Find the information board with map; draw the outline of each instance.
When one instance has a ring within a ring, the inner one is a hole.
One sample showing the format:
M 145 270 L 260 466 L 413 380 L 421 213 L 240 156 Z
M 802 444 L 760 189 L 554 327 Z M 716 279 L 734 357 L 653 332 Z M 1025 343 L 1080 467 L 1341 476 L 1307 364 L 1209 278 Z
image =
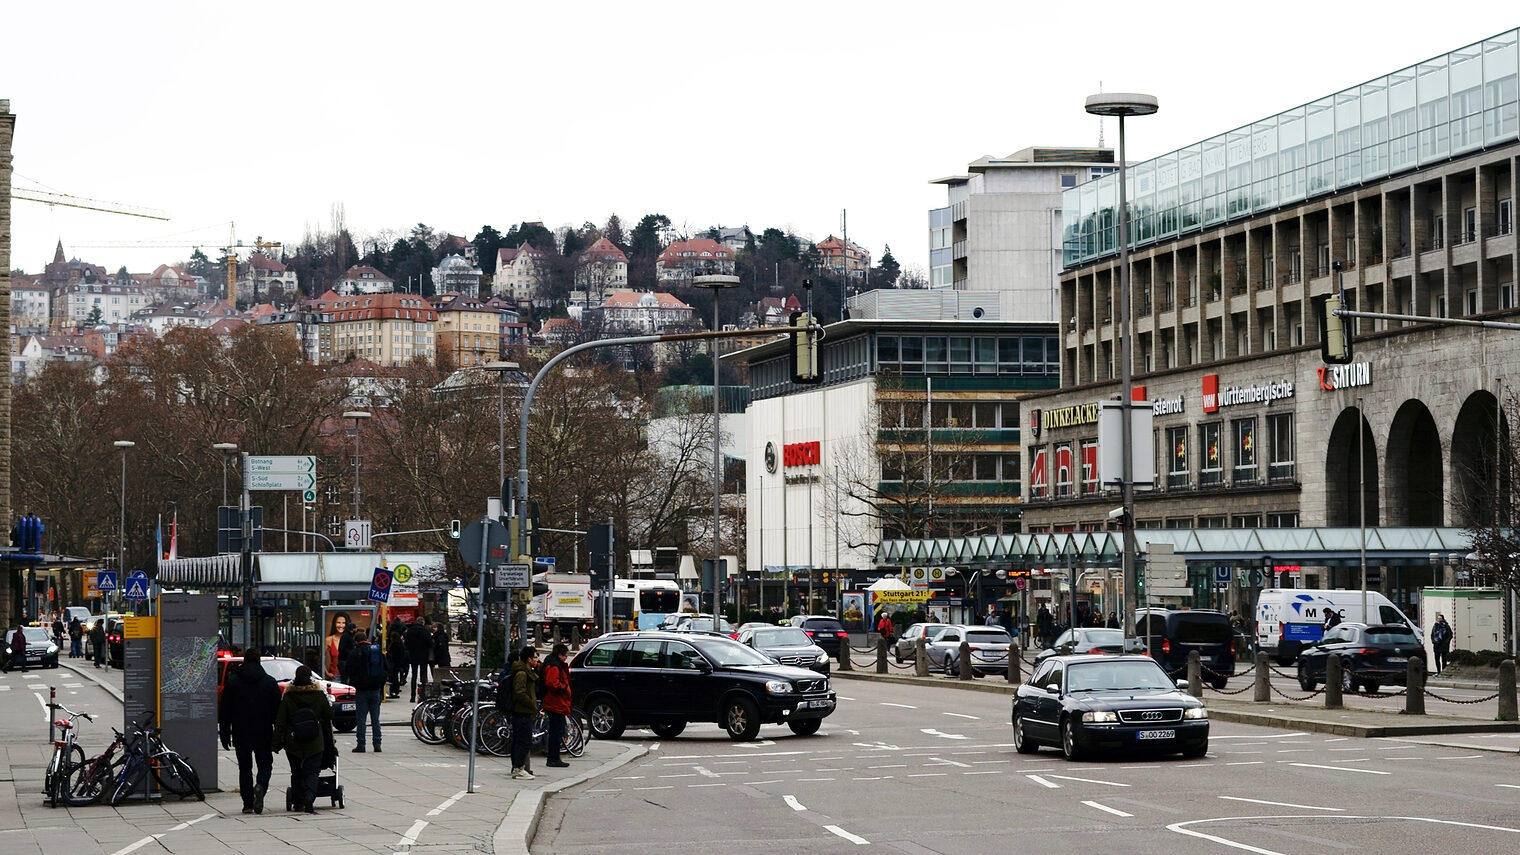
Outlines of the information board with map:
M 158 617 L 159 633 L 159 709 L 165 740 L 189 759 L 203 782 L 217 781 L 217 750 L 218 610 L 216 596 L 204 594 L 164 594 L 159 599 Z

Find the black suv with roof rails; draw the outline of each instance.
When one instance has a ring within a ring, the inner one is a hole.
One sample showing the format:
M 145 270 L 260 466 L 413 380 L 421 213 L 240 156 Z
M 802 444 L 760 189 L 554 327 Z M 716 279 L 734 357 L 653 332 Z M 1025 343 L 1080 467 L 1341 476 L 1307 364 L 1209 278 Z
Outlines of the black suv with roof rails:
M 1221 611 L 1201 609 L 1175 609 L 1150 607 L 1137 609 L 1132 635 L 1142 640 L 1148 647 L 1149 652 L 1169 675 L 1186 678 L 1188 654 L 1195 649 L 1200 654 L 1203 680 L 1216 690 L 1223 689 L 1236 667 L 1235 633 L 1228 616 Z
M 755 740 L 762 724 L 786 724 L 797 736 L 816 734 L 823 719 L 833 712 L 837 704 L 827 676 L 807 669 L 781 665 L 751 647 L 719 635 L 657 631 L 611 633 L 589 641 L 571 662 L 572 693 L 594 736 L 604 739 L 618 739 L 628 726 L 648 726 L 662 738 L 675 738 L 691 722 L 716 722 L 735 741 Z

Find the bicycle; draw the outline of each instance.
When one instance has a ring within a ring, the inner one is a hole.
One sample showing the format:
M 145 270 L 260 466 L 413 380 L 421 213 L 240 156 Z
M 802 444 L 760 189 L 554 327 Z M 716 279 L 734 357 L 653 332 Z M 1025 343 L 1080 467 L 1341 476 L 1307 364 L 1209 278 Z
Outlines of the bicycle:
M 586 729 L 582 721 L 582 714 L 573 708 L 570 714 L 565 715 L 566 722 L 564 735 L 561 741 L 561 751 L 573 757 L 579 757 L 583 755 L 586 743 Z M 548 726 L 547 714 L 541 707 L 534 720 L 532 745 L 547 748 Z
M 161 729 L 157 727 L 139 727 L 126 742 L 124 758 L 107 801 L 113 807 L 118 805 L 145 783 L 149 774 L 164 789 L 184 799 L 193 796 L 204 802 L 204 794 L 201 789 L 198 774 L 190 763 L 163 742 Z
M 83 764 L 85 759 L 83 749 L 75 743 L 76 733 L 74 720 L 81 717 L 92 722 L 94 717 L 84 712 L 75 712 L 62 705 L 56 706 L 67 715 L 66 719 L 54 720 L 54 726 L 60 729 L 59 738 L 53 742 L 55 750 L 46 769 L 43 794 L 48 805 L 56 807 L 58 803 L 57 792 L 60 782 L 72 767 Z
M 473 693 L 463 691 L 468 682 L 459 680 L 436 681 L 438 694 L 427 697 L 414 708 L 411 719 L 413 734 L 425 744 L 441 744 L 454 738 L 454 719 L 462 709 L 469 709 Z M 481 699 L 486 700 L 494 697 L 494 686 L 487 681 L 481 681 Z
M 116 753 L 124 747 L 128 737 L 113 727 L 114 740 L 103 752 L 91 759 L 70 767 L 58 779 L 54 800 L 70 807 L 82 807 L 96 804 L 106 796 L 109 789 L 113 787 L 122 762 Z M 152 712 L 145 715 L 145 721 L 152 720 Z

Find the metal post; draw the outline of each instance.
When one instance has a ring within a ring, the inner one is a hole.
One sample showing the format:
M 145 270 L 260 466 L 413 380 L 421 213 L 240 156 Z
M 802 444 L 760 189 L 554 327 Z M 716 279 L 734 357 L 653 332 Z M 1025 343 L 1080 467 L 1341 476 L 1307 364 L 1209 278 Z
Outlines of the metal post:
M 121 450 L 121 476 L 120 509 L 118 536 L 118 550 L 117 557 L 118 565 L 117 596 L 119 604 L 125 601 L 122 599 L 127 574 L 124 547 L 125 505 L 126 477 L 126 451 L 136 445 L 133 441 L 120 440 L 113 443 L 115 447 Z M 109 656 L 107 656 L 107 666 L 109 667 Z
M 1358 423 L 1357 428 L 1358 476 L 1358 501 L 1360 534 L 1359 541 L 1359 558 L 1362 620 L 1367 622 L 1367 582 L 1368 578 L 1366 552 L 1366 516 L 1364 434 L 1367 429 L 1363 407 L 1363 397 L 1356 397 Z
M 482 648 L 485 620 L 485 602 L 488 548 L 491 526 L 494 521 L 487 518 L 481 521 L 481 537 L 479 555 L 479 592 L 477 600 L 477 620 L 476 624 L 474 684 L 472 702 L 472 709 L 475 714 L 471 728 L 467 782 L 467 793 L 475 793 L 474 778 L 477 749 L 477 736 L 479 729 L 479 690 L 481 675 Z
M 252 527 L 249 488 L 249 453 L 243 452 L 240 459 L 242 488 L 240 498 L 240 530 L 241 534 L 239 567 L 242 584 L 242 593 L 245 637 L 244 646 L 245 651 L 253 648 L 255 644 L 252 621 L 251 603 L 253 594 L 252 541 Z

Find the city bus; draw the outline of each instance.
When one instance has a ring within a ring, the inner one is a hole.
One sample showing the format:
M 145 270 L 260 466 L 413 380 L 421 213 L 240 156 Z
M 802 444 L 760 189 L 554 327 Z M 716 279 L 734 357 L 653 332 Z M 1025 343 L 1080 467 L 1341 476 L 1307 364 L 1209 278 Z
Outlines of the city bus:
M 677 613 L 680 609 L 681 591 L 675 582 L 668 580 L 617 578 L 614 583 L 613 600 L 613 621 L 615 629 L 654 629 L 659 627 L 667 616 Z

